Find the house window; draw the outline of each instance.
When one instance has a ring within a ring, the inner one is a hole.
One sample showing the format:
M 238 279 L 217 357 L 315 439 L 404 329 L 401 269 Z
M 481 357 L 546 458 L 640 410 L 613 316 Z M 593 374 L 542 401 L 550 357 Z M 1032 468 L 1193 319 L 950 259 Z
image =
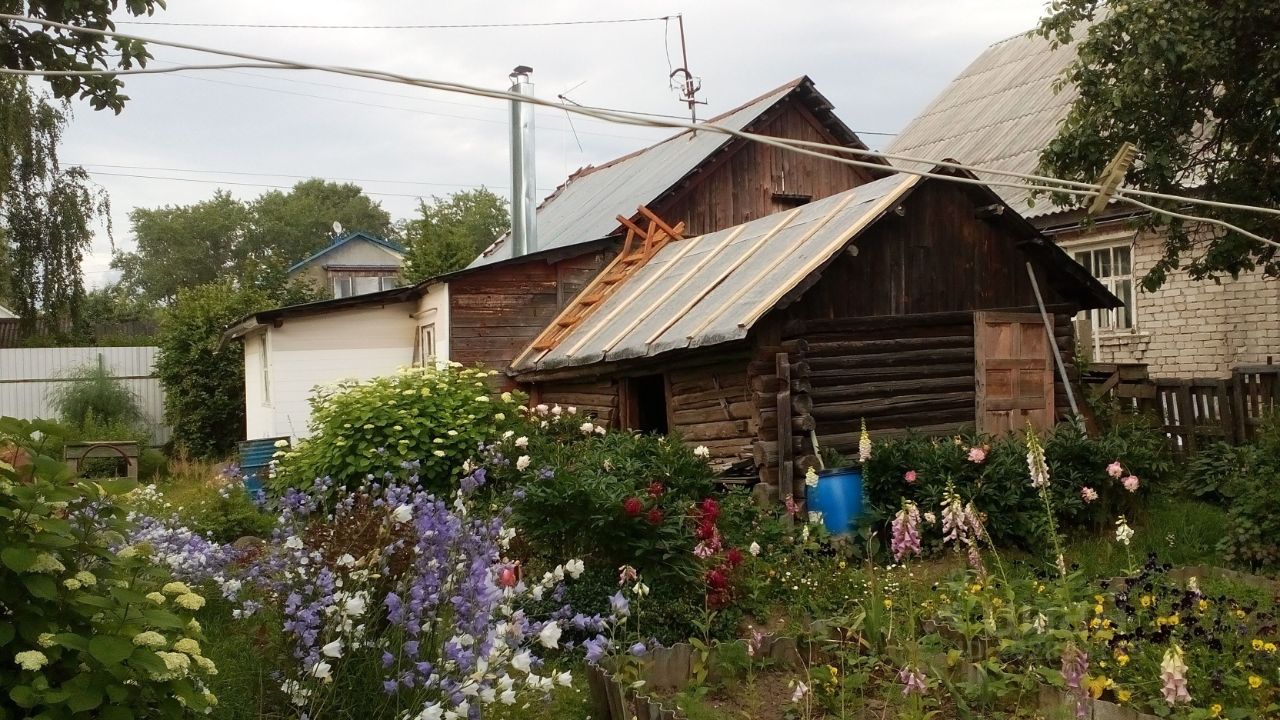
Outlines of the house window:
M 263 405 L 270 405 L 271 401 L 271 393 L 270 370 L 269 347 L 267 336 L 263 334 L 260 339 L 260 361 L 262 396 L 262 401 Z
M 1124 303 L 1124 307 L 1113 309 L 1096 309 L 1089 312 L 1092 327 L 1097 334 L 1128 332 L 1134 329 L 1133 315 L 1134 285 L 1131 257 L 1132 249 L 1129 243 L 1078 250 L 1074 251 L 1074 258 L 1110 291 Z
M 334 299 L 392 289 L 398 286 L 398 277 L 393 275 L 383 276 L 349 275 L 334 275 L 331 280 Z
M 664 376 L 659 374 L 629 378 L 626 385 L 628 406 L 625 419 L 627 428 L 645 433 L 667 434 L 669 430 L 667 409 L 667 390 Z
M 418 326 L 416 334 L 414 365 L 424 365 L 436 357 L 435 332 L 435 328 L 434 324 L 429 324 Z

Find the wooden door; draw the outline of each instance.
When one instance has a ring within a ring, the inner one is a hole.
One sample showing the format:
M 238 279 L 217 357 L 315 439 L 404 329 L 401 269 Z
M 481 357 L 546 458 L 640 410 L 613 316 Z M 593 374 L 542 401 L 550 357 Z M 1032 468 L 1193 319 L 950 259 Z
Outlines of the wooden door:
M 980 433 L 1001 434 L 1024 429 L 1028 423 L 1037 430 L 1050 429 L 1054 423 L 1054 375 L 1049 338 L 1041 316 L 1037 314 L 990 312 L 975 312 L 976 424 Z

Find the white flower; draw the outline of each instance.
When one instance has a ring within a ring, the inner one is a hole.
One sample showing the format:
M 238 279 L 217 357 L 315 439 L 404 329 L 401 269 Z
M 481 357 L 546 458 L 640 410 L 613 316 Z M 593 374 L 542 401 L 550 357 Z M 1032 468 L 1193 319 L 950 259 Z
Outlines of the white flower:
M 328 682 L 332 682 L 332 666 L 323 660 L 316 663 L 311 669 L 310 674 L 314 677 Z
M 704 459 L 710 457 L 710 450 L 704 445 L 699 445 L 693 450 L 693 454 L 697 457 Z
M 537 404 L 534 409 L 537 413 L 541 415 L 545 415 L 549 410 L 549 406 L 545 404 Z
M 575 415 L 578 411 L 575 406 L 568 406 L 566 409 L 566 413 L 570 415 Z
M 637 581 L 633 588 L 633 591 L 637 597 L 643 597 L 649 595 L 649 587 L 641 581 Z
M 321 650 L 322 654 L 328 657 L 335 658 L 340 658 L 343 653 L 342 640 L 339 638 L 323 646 Z
M 361 596 L 357 595 L 346 600 L 344 606 L 344 612 L 348 615 L 356 617 L 363 615 L 366 609 L 366 600 Z
M 288 441 L 283 439 L 278 440 L 274 443 L 274 447 L 281 448 L 288 447 Z
M 1116 540 L 1127 547 L 1134 535 L 1133 529 L 1127 523 L 1125 516 L 1120 516 L 1116 522 L 1117 529 L 1115 534 Z
M 514 431 L 508 430 L 502 434 L 502 439 L 508 439 L 515 435 Z M 527 438 L 526 441 L 527 443 Z
M 519 471 L 523 471 L 527 469 L 531 463 L 531 458 L 527 455 L 520 455 L 516 462 L 516 469 Z
M 558 416 L 562 414 L 563 410 L 559 405 L 555 405 L 551 410 L 551 414 L 554 416 Z
M 816 524 L 820 524 L 823 518 L 823 514 L 821 512 L 811 511 L 808 514 L 808 519 L 809 523 Z
M 1047 617 L 1042 613 L 1038 613 L 1032 624 L 1032 628 L 1039 634 L 1043 634 L 1047 626 Z
M 753 541 L 748 548 L 749 552 L 752 556 L 759 556 L 761 551 L 761 547 L 758 543 Z
M 534 601 L 541 601 L 544 591 L 544 587 L 541 585 L 536 585 L 531 588 L 531 596 Z
M 499 701 L 506 705 L 510 705 L 514 704 L 516 698 L 515 691 L 509 689 L 502 692 L 499 696 Z
M 595 425 L 594 432 L 599 435 L 606 435 L 606 428 L 601 425 Z
M 797 682 L 796 687 L 793 693 L 791 700 L 792 703 L 799 703 L 808 693 L 809 688 L 804 682 Z
M 340 567 L 352 567 L 355 563 L 355 558 L 349 553 L 345 553 L 336 559 L 336 564 Z
M 285 547 L 291 549 L 303 549 L 303 544 L 302 539 L 295 535 L 291 535 L 285 542 Z
M 595 425 L 590 421 L 582 423 L 579 429 L 584 434 L 590 434 L 594 431 Z
M 531 656 L 527 650 L 519 653 L 514 656 L 511 661 L 512 668 L 513 667 L 521 672 L 528 674 L 530 671 Z
M 416 717 L 416 720 L 442 720 L 444 712 L 442 706 L 438 703 L 432 703 L 424 708 Z
M 513 395 L 509 391 L 505 391 L 500 394 L 501 400 L 506 403 L 511 403 L 513 400 Z
M 391 514 L 391 519 L 393 523 L 398 525 L 409 521 L 412 517 L 412 506 L 407 504 L 400 504 Z
M 541 645 L 549 649 L 554 649 L 558 647 L 559 639 L 562 635 L 562 631 L 557 622 L 553 621 L 546 624 L 539 633 L 539 641 Z
M 514 681 L 508 674 L 504 673 L 498 680 L 498 688 L 504 691 L 511 690 L 514 686 Z
M 809 467 L 805 475 L 805 485 L 808 487 L 817 487 L 818 483 L 818 475 L 816 471 L 813 467 Z
M 578 579 L 585 570 L 585 563 L 580 559 L 571 559 L 565 563 L 564 568 L 565 570 L 572 579 Z
M 492 704 L 496 699 L 496 689 L 489 687 L 491 688 L 485 688 L 478 693 L 482 704 Z

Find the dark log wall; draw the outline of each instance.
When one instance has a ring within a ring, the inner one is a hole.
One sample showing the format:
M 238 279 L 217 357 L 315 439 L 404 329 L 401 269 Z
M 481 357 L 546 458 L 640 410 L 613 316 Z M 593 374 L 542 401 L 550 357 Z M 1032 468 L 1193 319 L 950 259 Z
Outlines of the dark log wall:
M 577 408 L 578 413 L 593 418 L 600 424 L 610 427 L 614 425 L 618 417 L 619 399 L 619 389 L 618 382 L 609 378 L 585 379 L 573 381 L 542 383 L 535 384 L 531 389 L 531 402 Z
M 964 428 L 972 429 L 976 419 L 974 324 L 972 312 L 957 311 L 901 317 L 897 316 L 791 322 L 788 331 L 804 338 L 803 361 L 819 443 L 846 452 L 856 451 L 860 420 L 865 419 L 874 437 L 890 437 L 912 430 L 929 434 L 952 434 Z M 1066 361 L 1073 357 L 1074 347 L 1070 313 L 1055 314 L 1055 338 Z M 1060 417 L 1067 417 L 1068 402 L 1062 381 L 1055 377 L 1055 406 Z M 798 451 L 807 433 L 795 433 Z
M 709 449 L 713 465 L 725 466 L 740 459 L 751 457 L 751 445 L 756 435 L 756 425 L 752 415 L 751 392 L 747 384 L 746 357 L 739 360 L 706 366 L 672 369 L 666 375 L 669 392 L 668 412 L 670 431 L 678 434 L 690 445 L 703 445 Z
M 793 207 L 807 197 L 818 199 L 870 182 L 871 176 L 863 169 L 754 143 L 737 141 L 727 145 L 718 158 L 687 181 L 688 185 L 670 200 L 655 206 L 655 211 L 671 224 L 683 220 L 686 224 L 686 235 L 692 236 L 718 230 Z M 829 143 L 839 142 L 814 117 L 798 98 L 793 97 L 750 128 L 754 132 L 770 136 Z M 775 192 L 790 198 L 775 199 Z
M 783 314 L 789 318 L 832 318 L 891 315 L 1032 306 L 1036 303 L 1025 268 L 1026 258 L 1006 229 L 975 216 L 974 202 L 961 190 L 943 183 L 927 183 L 909 196 L 903 204 L 904 216 L 889 215 L 856 241 L 857 255 L 841 254 L 822 274 L 820 280 Z M 1046 304 L 1061 302 L 1041 273 L 1038 277 Z
M 560 311 L 608 261 L 610 255 L 602 250 L 593 253 L 552 263 L 537 259 L 522 263 L 506 263 L 465 274 L 449 281 L 450 303 L 450 358 L 467 366 L 478 364 L 501 371 L 553 320 Z

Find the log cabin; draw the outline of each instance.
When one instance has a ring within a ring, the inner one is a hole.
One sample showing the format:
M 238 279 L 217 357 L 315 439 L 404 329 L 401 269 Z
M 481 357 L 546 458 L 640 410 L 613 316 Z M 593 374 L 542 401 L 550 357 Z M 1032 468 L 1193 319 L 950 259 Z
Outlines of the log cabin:
M 691 238 L 653 213 L 631 229 L 629 242 L 601 276 L 514 358 L 508 375 L 530 389 L 533 401 L 574 406 L 613 425 L 637 430 L 678 433 L 687 443 L 706 446 L 718 467 L 752 459 L 761 479 L 783 496 L 804 493 L 793 477 L 812 463 L 813 443 L 847 452 L 855 450 L 862 418 L 880 436 L 912 430 L 949 434 L 968 427 L 995 434 L 1030 425 L 1046 429 L 1066 413 L 1066 389 L 1055 366 L 1054 347 L 1068 364 L 1075 354 L 1071 318 L 1078 311 L 1119 306 L 1114 295 L 984 186 L 898 173 L 819 200 Z M 973 176 L 935 169 L 968 180 Z

